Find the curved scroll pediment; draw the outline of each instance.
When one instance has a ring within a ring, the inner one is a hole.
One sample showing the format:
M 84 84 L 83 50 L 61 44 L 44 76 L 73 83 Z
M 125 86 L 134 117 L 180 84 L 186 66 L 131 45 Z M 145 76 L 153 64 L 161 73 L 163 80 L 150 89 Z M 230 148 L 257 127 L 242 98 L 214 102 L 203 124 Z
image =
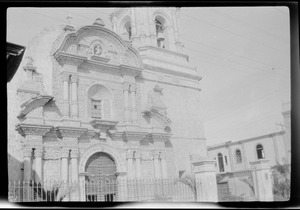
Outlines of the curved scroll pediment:
M 87 58 L 96 62 L 103 62 L 118 65 L 123 65 L 130 66 L 142 69 L 142 61 L 138 52 L 129 43 L 125 41 L 118 35 L 112 31 L 103 27 L 95 25 L 80 27 L 76 32 L 69 33 L 65 38 L 62 44 L 55 54 L 61 53 L 62 52 Z
M 52 96 L 44 95 L 39 95 L 35 97 L 28 100 L 23 103 L 22 102 L 21 108 L 22 108 L 20 113 L 19 113 L 18 117 L 23 117 L 25 116 L 33 110 L 39 107 L 41 107 L 45 105 L 48 102 L 54 98 Z

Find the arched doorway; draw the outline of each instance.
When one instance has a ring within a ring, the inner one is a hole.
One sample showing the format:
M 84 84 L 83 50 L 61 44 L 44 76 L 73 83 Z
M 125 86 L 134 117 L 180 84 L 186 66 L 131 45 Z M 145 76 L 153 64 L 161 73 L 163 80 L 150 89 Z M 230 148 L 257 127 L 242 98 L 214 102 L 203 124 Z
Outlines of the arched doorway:
M 90 202 L 101 201 L 114 201 L 117 193 L 117 180 L 115 174 L 117 170 L 116 164 L 112 157 L 106 153 L 102 152 L 98 152 L 91 155 L 86 163 L 85 170 L 87 173 L 85 180 L 85 191 L 86 201 L 92 201 Z

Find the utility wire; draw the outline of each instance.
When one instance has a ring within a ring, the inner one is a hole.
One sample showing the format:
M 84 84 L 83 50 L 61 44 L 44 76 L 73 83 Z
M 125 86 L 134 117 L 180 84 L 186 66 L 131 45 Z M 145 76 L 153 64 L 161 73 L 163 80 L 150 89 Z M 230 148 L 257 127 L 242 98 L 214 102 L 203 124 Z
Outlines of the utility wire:
M 223 28 L 219 26 L 202 20 L 198 18 L 196 18 L 193 16 L 183 13 L 181 13 L 181 14 L 194 20 L 198 22 L 199 22 L 199 21 L 211 26 L 215 27 L 227 32 L 228 33 L 229 33 L 242 38 L 245 39 L 255 42 L 268 48 L 286 53 L 287 52 L 281 49 L 278 49 L 271 46 L 264 44 L 266 43 L 260 42 L 259 41 L 249 38 L 245 37 L 239 34 L 233 32 L 227 29 Z
M 232 21 L 236 23 L 238 23 L 242 26 L 247 27 L 244 25 L 246 25 L 250 28 L 251 28 L 260 33 L 263 33 L 274 38 L 283 43 L 285 43 L 287 42 L 281 39 L 283 38 L 280 38 L 271 33 L 267 31 L 252 25 L 251 25 L 248 23 L 232 16 L 226 13 L 224 13 L 214 8 L 210 8 L 208 9 L 213 12 L 209 12 L 214 15 L 215 14 L 220 15 L 224 17 L 226 17 Z

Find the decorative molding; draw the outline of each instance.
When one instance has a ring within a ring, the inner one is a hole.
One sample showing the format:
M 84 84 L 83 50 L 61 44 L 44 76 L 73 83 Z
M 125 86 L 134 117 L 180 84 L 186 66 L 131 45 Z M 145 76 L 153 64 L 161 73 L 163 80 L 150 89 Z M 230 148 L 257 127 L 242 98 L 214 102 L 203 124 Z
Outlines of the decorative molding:
M 61 157 L 61 153 L 60 148 L 56 147 L 47 147 L 47 145 L 44 149 L 44 159 L 60 159 Z
M 137 86 L 135 83 L 131 83 L 130 86 L 130 92 L 136 92 Z
M 72 54 L 71 54 L 64 52 L 57 52 L 59 53 L 55 53 L 54 57 L 59 63 L 63 65 L 68 64 L 66 65 L 80 66 L 87 58 L 88 57 Z
M 165 142 L 170 140 L 171 134 L 165 133 L 151 133 L 150 135 L 149 133 L 149 138 L 150 138 L 155 142 Z
M 106 144 L 101 143 L 97 143 L 99 144 L 92 145 L 86 149 L 85 150 L 82 154 L 80 159 L 79 168 L 79 173 L 81 173 L 85 172 L 85 166 L 89 158 L 94 154 L 98 152 L 104 152 L 110 155 L 116 163 L 117 171 L 126 171 L 126 162 L 122 155 L 121 156 L 121 152 L 118 148 L 112 147 Z
M 34 151 L 34 155 L 37 159 L 37 157 L 42 157 L 43 155 L 44 148 L 42 147 L 36 147 Z
M 78 138 L 87 131 L 87 128 L 75 127 L 71 127 L 59 126 L 55 128 L 55 129 L 57 133 L 57 135 L 59 138 L 68 137 Z
M 123 91 L 129 91 L 130 83 L 131 82 L 123 82 Z
M 80 151 L 76 148 L 72 148 L 71 150 L 70 157 L 73 158 L 78 158 L 79 152 Z
M 70 149 L 65 147 L 62 147 L 60 152 L 61 156 L 61 158 L 68 158 L 70 154 Z
M 124 141 L 143 141 L 146 137 L 147 139 L 148 133 L 144 132 L 128 131 L 124 131 L 123 133 L 123 137 L 122 135 Z
M 27 124 L 23 124 L 21 123 L 16 125 L 16 130 L 23 136 L 30 135 L 43 136 L 53 128 L 53 126 L 47 125 L 41 125 Z
M 77 74 L 72 74 L 71 77 L 71 83 L 78 83 L 78 80 L 79 78 Z
M 33 148 L 31 146 L 27 146 L 27 145 L 23 147 L 23 156 L 26 157 L 31 157 Z
M 70 76 L 70 72 L 64 71 L 60 73 L 60 77 L 62 80 L 63 81 L 67 81 L 68 83 Z

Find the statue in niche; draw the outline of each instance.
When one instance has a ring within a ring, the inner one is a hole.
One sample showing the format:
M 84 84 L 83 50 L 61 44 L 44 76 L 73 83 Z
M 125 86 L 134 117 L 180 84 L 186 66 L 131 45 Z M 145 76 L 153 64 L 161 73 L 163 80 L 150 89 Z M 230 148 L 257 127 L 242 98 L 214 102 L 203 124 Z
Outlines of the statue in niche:
M 94 48 L 94 55 L 100 56 L 101 55 L 103 51 L 102 47 L 98 44 L 98 46 L 97 44 Z

